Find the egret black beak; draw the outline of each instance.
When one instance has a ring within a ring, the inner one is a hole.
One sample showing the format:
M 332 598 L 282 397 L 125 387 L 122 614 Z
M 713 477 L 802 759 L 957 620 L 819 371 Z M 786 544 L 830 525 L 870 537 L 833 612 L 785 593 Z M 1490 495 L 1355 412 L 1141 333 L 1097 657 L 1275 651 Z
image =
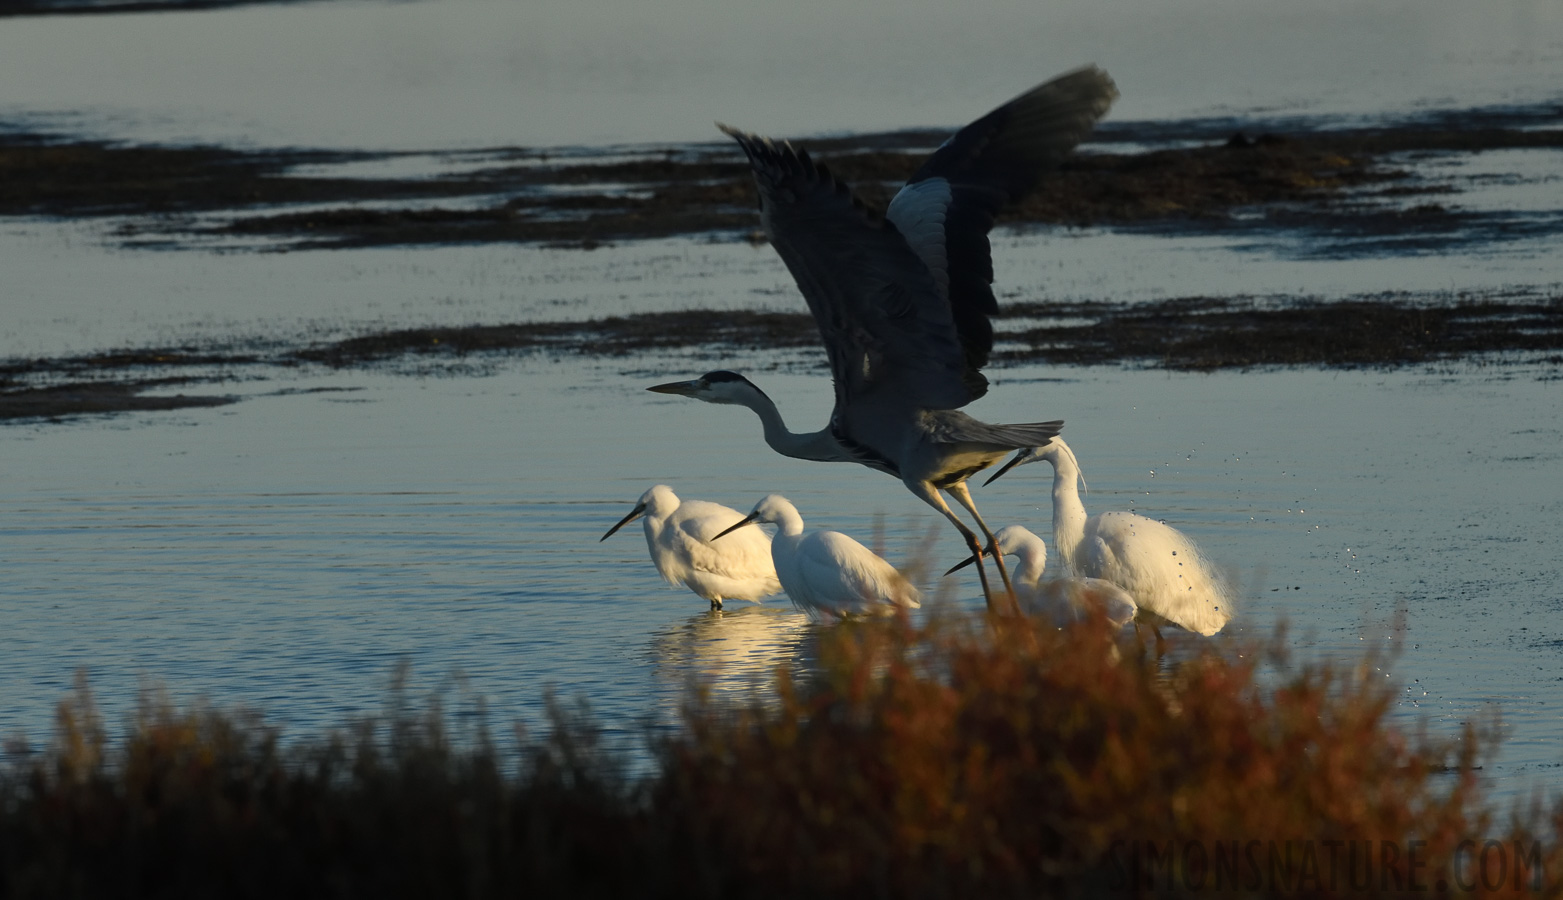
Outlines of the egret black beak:
M 754 522 L 757 518 L 756 514 L 752 513 L 743 519 L 718 534 L 711 539 L 713 541 Z
M 685 396 L 693 396 L 700 386 L 700 380 L 695 380 L 667 383 L 648 387 L 647 391 Z
M 989 485 L 1017 466 L 1034 458 L 1030 449 L 1024 449 L 1019 451 L 994 474 L 984 482 L 984 486 Z
M 974 555 L 966 559 L 947 570 L 943 575 L 947 576 L 957 571 L 973 564 L 977 562 L 978 557 Z
M 600 538 L 600 542 L 604 541 L 618 531 L 625 525 L 633 521 L 644 513 L 646 508 L 644 504 L 637 504 L 634 509 L 611 528 Z

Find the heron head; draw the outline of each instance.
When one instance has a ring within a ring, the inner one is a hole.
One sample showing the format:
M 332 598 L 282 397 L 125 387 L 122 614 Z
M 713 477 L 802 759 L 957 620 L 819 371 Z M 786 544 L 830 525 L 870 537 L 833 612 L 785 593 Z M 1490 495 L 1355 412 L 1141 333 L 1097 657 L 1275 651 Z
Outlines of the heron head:
M 689 397 L 711 403 L 747 405 L 757 397 L 765 397 L 765 393 L 743 376 L 727 370 L 716 370 L 693 380 L 669 383 L 648 387 L 650 391 Z

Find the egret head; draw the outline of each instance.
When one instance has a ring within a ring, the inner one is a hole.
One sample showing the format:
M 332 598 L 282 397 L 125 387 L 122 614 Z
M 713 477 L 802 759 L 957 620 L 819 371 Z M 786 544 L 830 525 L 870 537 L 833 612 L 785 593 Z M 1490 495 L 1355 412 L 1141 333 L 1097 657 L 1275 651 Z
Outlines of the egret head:
M 654 517 L 662 517 L 672 513 L 680 505 L 680 501 L 668 485 L 658 484 L 649 489 L 642 495 L 633 509 L 600 538 L 600 542 L 605 540 L 623 527 L 641 516 L 649 514 Z
M 743 376 L 727 370 L 717 370 L 690 381 L 674 382 L 648 387 L 649 391 L 690 397 L 712 403 L 746 405 L 758 398 L 766 398 L 765 393 Z
M 713 540 L 755 522 L 781 525 L 785 519 L 800 519 L 797 510 L 787 499 L 778 494 L 770 494 L 763 498 L 744 519 L 725 530 Z
M 1042 539 L 1022 526 L 1009 525 L 994 532 L 994 537 L 1001 552 L 1006 555 L 1015 557 L 1025 564 L 1034 564 L 1039 573 L 1045 564 L 1046 546 Z M 977 557 L 971 556 L 946 571 L 947 576 L 978 561 Z
M 1003 553 L 1027 560 L 1034 559 L 1039 562 L 1044 561 L 1046 556 L 1046 547 L 1043 539 L 1021 525 L 1010 525 L 997 530 L 994 535 L 1000 549 Z
M 1047 444 L 1020 450 L 994 474 L 984 482 L 985 487 L 1016 467 L 1045 460 L 1056 466 L 1062 457 L 1078 464 L 1072 452 L 1060 437 L 1055 436 Z

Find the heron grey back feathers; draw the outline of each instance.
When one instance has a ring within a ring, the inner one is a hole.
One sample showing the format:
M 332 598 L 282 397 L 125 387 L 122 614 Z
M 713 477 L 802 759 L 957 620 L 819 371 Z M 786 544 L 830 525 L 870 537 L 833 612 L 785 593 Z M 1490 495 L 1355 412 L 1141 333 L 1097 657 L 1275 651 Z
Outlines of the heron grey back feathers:
M 1059 434 L 1064 424 L 1062 420 L 1034 423 L 1012 424 L 989 424 L 958 411 L 928 411 L 925 415 L 925 428 L 930 438 L 936 442 L 952 444 L 961 443 L 982 444 L 1005 449 L 1021 449 L 1046 444 Z

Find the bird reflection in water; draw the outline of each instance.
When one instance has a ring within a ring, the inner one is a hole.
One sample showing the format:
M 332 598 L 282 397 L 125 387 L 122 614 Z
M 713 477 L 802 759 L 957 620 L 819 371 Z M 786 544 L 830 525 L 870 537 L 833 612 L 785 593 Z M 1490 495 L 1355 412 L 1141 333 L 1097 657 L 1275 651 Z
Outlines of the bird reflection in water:
M 780 667 L 800 676 L 812 669 L 818 653 L 818 630 L 805 614 L 788 606 L 772 605 L 710 610 L 669 625 L 654 636 L 651 646 L 657 677 L 683 685 L 692 682 L 709 690 L 714 695 L 745 699 L 759 695 L 755 689 L 769 684 Z

